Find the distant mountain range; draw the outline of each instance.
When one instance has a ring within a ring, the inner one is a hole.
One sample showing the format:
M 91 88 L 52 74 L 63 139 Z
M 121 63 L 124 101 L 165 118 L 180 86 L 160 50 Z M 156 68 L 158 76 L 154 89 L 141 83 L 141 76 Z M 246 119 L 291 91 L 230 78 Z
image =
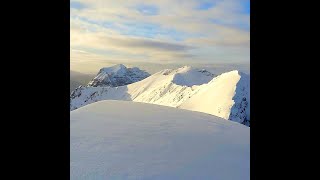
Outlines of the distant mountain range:
M 210 72 L 204 69 L 199 69 L 186 66 L 176 69 L 166 69 L 152 75 L 138 68 L 127 68 L 122 64 L 110 67 L 102 68 L 94 79 L 85 86 L 80 86 L 73 91 L 70 96 L 70 109 L 71 111 L 91 103 L 103 100 L 117 100 L 132 101 L 155 104 L 202 112 L 210 114 L 246 125 L 250 127 L 250 79 L 249 75 L 236 70 L 217 75 Z

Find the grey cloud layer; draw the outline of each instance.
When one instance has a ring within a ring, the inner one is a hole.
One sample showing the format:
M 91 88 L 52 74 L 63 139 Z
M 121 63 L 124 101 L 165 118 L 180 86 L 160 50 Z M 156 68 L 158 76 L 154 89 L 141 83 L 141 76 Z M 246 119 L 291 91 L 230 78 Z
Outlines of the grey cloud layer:
M 105 40 L 108 42 L 112 42 L 115 45 L 127 47 L 132 48 L 137 48 L 150 49 L 160 51 L 186 51 L 194 48 L 195 47 L 185 45 L 167 42 L 156 41 L 152 40 L 144 39 L 122 39 L 110 38 Z

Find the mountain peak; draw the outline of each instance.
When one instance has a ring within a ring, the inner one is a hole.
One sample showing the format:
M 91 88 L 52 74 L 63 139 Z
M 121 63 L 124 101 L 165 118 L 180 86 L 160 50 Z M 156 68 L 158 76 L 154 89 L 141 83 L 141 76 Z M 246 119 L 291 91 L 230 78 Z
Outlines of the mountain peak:
M 118 64 L 111 67 L 114 67 L 112 68 L 121 69 L 127 69 L 127 67 L 122 64 Z
M 106 73 L 116 73 L 122 71 L 120 72 L 125 72 L 127 69 L 127 67 L 122 64 L 118 64 L 110 67 L 105 67 L 101 68 L 98 74 L 103 73 L 103 72 Z
M 211 81 L 215 75 L 204 69 L 201 69 L 193 68 L 190 66 L 184 66 L 178 69 L 177 69 L 174 75 L 173 80 L 172 82 L 178 85 L 187 86 L 192 87 L 190 86 L 199 85 L 205 84 Z
M 149 76 L 150 74 L 138 68 L 128 68 L 122 64 L 116 64 L 118 65 L 113 65 L 115 66 L 101 68 L 99 72 L 95 78 L 91 81 L 88 84 L 89 87 L 108 86 L 114 87 L 121 86 L 133 83 L 141 80 Z

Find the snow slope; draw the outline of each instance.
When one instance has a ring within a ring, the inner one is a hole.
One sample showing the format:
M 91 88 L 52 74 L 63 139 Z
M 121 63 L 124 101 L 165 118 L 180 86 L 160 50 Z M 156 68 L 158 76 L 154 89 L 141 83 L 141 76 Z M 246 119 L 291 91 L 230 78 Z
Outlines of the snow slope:
M 193 95 L 201 84 L 208 83 L 215 75 L 207 71 L 198 69 L 194 69 L 188 66 L 184 66 L 184 67 L 173 70 L 171 69 L 167 69 L 153 75 L 139 82 L 128 85 L 127 88 L 132 100 L 138 102 L 150 103 L 155 104 L 173 107 L 177 107 L 178 106 Z
M 241 123 L 250 126 L 250 79 L 249 75 L 240 72 L 236 70 L 216 76 L 205 70 L 196 69 L 186 66 L 175 70 L 169 69 L 163 70 L 140 81 L 125 86 L 115 87 L 82 87 L 73 92 L 70 102 L 70 109 L 73 110 L 91 103 L 103 100 L 120 100 L 141 102 L 161 105 L 180 108 L 195 111 L 203 112 Z
M 249 105 L 250 99 L 250 80 L 248 75 L 241 73 L 237 71 L 230 71 L 232 72 L 225 73 L 215 78 L 209 83 L 205 85 L 194 95 L 189 99 L 179 106 L 179 108 L 202 112 L 215 115 L 222 118 L 227 119 L 241 123 L 250 126 L 250 109 Z
M 206 179 L 229 180 L 250 180 L 250 128 L 242 125 L 207 114 L 162 106 L 142 103 L 119 101 L 100 101 L 78 109 L 71 112 L 70 117 L 70 150 L 71 155 L 70 162 L 71 179 L 177 179 Z

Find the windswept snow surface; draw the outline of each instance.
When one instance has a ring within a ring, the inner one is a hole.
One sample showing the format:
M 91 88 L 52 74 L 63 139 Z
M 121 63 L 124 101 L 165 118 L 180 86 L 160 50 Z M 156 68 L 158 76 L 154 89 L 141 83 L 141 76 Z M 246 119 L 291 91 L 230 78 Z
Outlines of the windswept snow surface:
M 73 110 L 91 103 L 103 100 L 120 100 L 141 102 L 161 105 L 202 112 L 214 115 L 226 119 L 234 121 L 250 126 L 250 80 L 249 75 L 240 72 L 236 70 L 225 73 L 217 76 L 205 70 L 197 69 L 185 66 L 177 69 L 167 69 L 154 74 L 140 81 L 125 86 L 115 87 L 82 87 L 73 92 L 70 102 L 70 109 Z
M 71 157 L 70 161 L 71 179 L 177 179 L 205 179 L 228 180 L 250 180 L 250 128 L 234 122 L 225 120 L 211 115 L 174 108 L 142 103 L 123 101 L 100 101 L 78 109 L 71 112 L 70 119 L 71 137 L 70 141 Z

